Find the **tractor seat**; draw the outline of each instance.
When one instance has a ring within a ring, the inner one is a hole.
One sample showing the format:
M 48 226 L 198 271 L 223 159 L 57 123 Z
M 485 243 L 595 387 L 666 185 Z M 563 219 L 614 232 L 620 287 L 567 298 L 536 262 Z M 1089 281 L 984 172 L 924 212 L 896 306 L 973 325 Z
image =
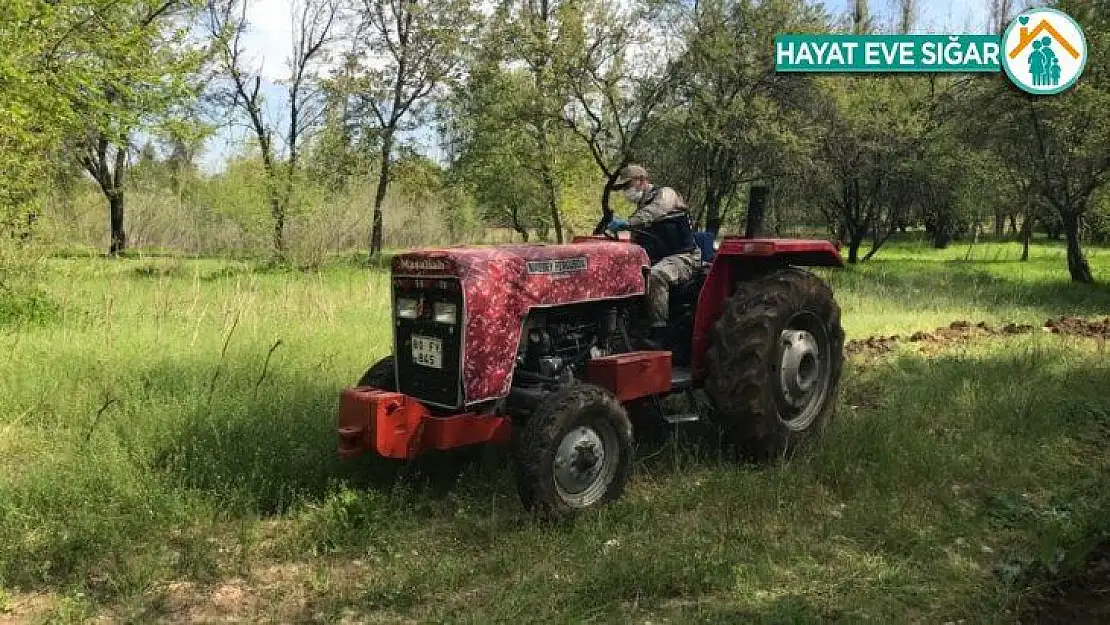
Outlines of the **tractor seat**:
M 694 239 L 697 246 L 701 253 L 701 258 L 703 263 L 708 263 L 712 261 L 716 251 L 714 244 L 714 237 L 711 233 L 703 231 L 698 231 L 694 233 Z

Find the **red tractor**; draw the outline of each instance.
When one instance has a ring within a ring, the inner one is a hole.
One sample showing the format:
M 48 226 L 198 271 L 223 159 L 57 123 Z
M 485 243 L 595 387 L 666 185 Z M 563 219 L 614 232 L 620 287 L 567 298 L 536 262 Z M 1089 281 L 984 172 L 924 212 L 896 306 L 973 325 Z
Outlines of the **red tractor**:
M 340 456 L 371 452 L 387 458 L 412 459 L 427 450 L 450 450 L 485 443 L 511 443 L 518 490 L 525 507 L 547 516 L 566 517 L 620 498 L 630 475 L 637 417 L 672 423 L 707 419 L 733 448 L 764 459 L 789 452 L 805 438 L 822 430 L 833 414 L 842 365 L 844 336 L 839 308 L 828 285 L 801 266 L 843 266 L 837 247 L 827 241 L 726 237 L 704 254 L 705 263 L 693 280 L 670 290 L 671 345 L 669 351 L 638 350 L 649 258 L 641 246 L 605 233 L 604 218 L 594 236 L 577 238 L 570 244 L 451 248 L 405 252 L 391 260 L 393 354 L 375 363 L 355 385 L 341 392 L 338 426 Z M 695 408 L 692 413 L 668 414 L 663 397 L 684 393 Z

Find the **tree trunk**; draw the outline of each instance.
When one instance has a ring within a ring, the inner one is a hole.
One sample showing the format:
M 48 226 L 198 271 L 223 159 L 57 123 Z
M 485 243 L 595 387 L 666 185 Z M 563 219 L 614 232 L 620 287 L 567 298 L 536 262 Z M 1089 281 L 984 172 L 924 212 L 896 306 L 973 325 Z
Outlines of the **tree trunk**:
M 851 234 L 851 237 L 849 243 L 849 255 L 848 262 L 851 264 L 855 264 L 859 262 L 859 250 L 865 238 L 865 232 L 856 232 Z
M 706 220 L 705 231 L 712 234 L 715 239 L 719 231 L 721 222 L 720 213 L 720 207 L 721 197 L 714 186 L 711 183 L 706 190 Z
M 1017 225 L 1017 213 L 1011 213 L 1009 216 L 1009 233 L 1012 235 L 1017 235 L 1019 232 Z
M 393 136 L 392 131 L 387 131 L 383 137 L 379 178 L 375 196 L 369 254 L 371 258 L 381 252 L 383 244 L 383 227 L 382 210 L 389 182 Z
M 620 173 L 620 166 L 608 175 L 605 186 L 602 191 L 601 202 L 602 216 L 593 233 L 595 235 L 604 233 L 604 228 L 613 217 L 613 211 L 611 207 L 612 186 L 619 177 Z
M 1063 219 L 1067 243 L 1067 253 L 1068 267 L 1071 278 L 1074 282 L 1090 283 L 1094 281 L 1089 265 L 1082 251 L 1079 236 L 1079 221 L 1078 216 L 1070 216 Z
M 111 256 L 116 256 L 125 250 L 127 245 L 126 236 L 124 225 L 124 196 L 122 190 L 116 190 L 109 195 L 110 221 L 110 245 L 108 253 Z
M 890 237 L 893 232 L 893 229 L 888 230 L 885 236 L 879 236 L 877 227 L 876 229 L 875 235 L 872 241 L 871 247 L 866 255 L 861 259 L 865 262 L 869 261 L 874 256 Z
M 933 241 L 932 241 L 934 249 L 947 249 L 952 239 L 950 228 L 945 227 L 943 228 L 937 228 L 934 232 L 932 237 Z
M 543 176 L 548 195 L 549 208 L 552 216 L 552 221 L 556 236 L 556 241 L 559 245 L 563 243 L 563 233 L 560 213 L 559 209 L 558 188 L 550 169 L 545 165 L 543 168 L 544 172 Z
M 1021 230 L 1021 234 L 1023 249 L 1020 261 L 1028 261 L 1029 257 L 1030 240 L 1032 235 L 1034 220 L 1030 214 L 1026 214 L 1024 218 Z
M 936 210 L 931 234 L 933 247 L 936 249 L 946 249 L 951 242 L 953 235 L 947 206 Z
M 284 256 L 285 247 L 284 244 L 284 234 L 285 212 L 284 206 L 279 197 L 276 196 L 276 189 L 272 194 L 271 201 L 271 214 L 274 221 L 273 240 L 274 250 L 279 258 Z
M 1000 240 L 1004 237 L 1005 219 L 1005 215 L 1001 212 L 995 212 L 994 228 L 995 240 Z
M 541 123 L 537 137 L 541 156 L 544 160 L 541 164 L 541 177 L 547 194 L 548 206 L 551 215 L 557 243 L 563 244 L 563 236 L 561 220 L 559 210 L 559 191 L 555 177 L 550 164 L 550 148 L 547 138 L 545 129 Z M 537 85 L 542 84 L 537 78 Z

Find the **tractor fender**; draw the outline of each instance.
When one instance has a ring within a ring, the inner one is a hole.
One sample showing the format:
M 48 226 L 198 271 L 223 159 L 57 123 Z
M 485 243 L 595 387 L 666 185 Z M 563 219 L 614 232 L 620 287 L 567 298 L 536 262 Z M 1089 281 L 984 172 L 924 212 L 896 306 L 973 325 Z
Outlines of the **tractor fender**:
M 824 240 L 724 237 L 717 249 L 699 296 L 695 315 L 692 342 L 692 365 L 694 376 L 701 377 L 704 372 L 704 360 L 712 327 L 724 310 L 725 302 L 732 294 L 736 283 L 748 276 L 754 275 L 785 266 L 807 266 L 844 267 L 844 262 L 840 255 L 840 245 Z

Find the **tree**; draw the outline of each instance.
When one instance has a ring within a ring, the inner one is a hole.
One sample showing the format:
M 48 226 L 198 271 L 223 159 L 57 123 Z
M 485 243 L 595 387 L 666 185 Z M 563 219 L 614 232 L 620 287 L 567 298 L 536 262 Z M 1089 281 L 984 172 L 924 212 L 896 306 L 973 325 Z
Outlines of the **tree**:
M 1002 35 L 1009 24 L 1011 20 L 1012 4 L 1013 0 L 990 0 L 989 17 L 990 31 L 997 34 Z
M 456 154 L 452 164 L 453 174 L 457 181 L 468 188 L 483 211 L 483 216 L 490 224 L 513 228 L 527 243 L 531 230 L 542 220 L 545 207 L 543 190 L 533 169 L 537 153 L 535 143 L 520 125 L 513 123 L 522 104 L 521 95 L 531 84 L 523 73 L 502 70 L 498 58 L 487 58 L 472 66 L 465 87 L 456 91 L 447 116 Z
M 679 62 L 680 100 L 686 117 L 681 121 L 683 152 L 676 156 L 687 164 L 687 192 L 693 201 L 697 189 L 704 205 L 706 231 L 716 234 L 737 191 L 748 182 L 793 174 L 808 148 L 806 136 L 812 123 L 800 114 L 812 97 L 813 83 L 807 76 L 781 74 L 774 71 L 773 38 L 777 32 L 811 32 L 824 28 L 823 14 L 799 1 L 755 2 L 751 0 L 711 0 L 697 4 L 693 21 L 686 36 L 689 45 Z
M 63 160 L 77 161 L 99 181 L 110 202 L 111 242 L 109 252 L 116 253 L 124 248 L 122 185 L 129 133 L 155 123 L 176 102 L 188 95 L 183 80 L 197 58 L 181 49 L 182 31 L 173 28 L 169 17 L 188 6 L 183 2 L 96 0 L 87 1 L 65 0 L 10 0 L 0 18 L 0 106 L 5 122 L 0 138 L 0 206 L 4 223 L 13 228 L 33 218 L 35 200 L 41 193 L 41 181 L 53 171 L 64 170 Z
M 917 4 L 916 0 L 899 0 L 899 13 L 898 32 L 901 34 L 908 34 L 912 31 L 917 15 Z
M 874 22 L 870 12 L 868 0 L 854 0 L 852 12 L 852 20 L 853 32 L 856 34 L 863 34 L 870 33 L 874 28 Z
M 24 275 L 25 264 L 14 254 L 7 254 L 10 245 L 31 239 L 43 192 L 42 181 L 53 179 L 72 180 L 70 161 L 58 148 L 62 140 L 77 130 L 71 95 L 82 84 L 91 80 L 92 67 L 87 58 L 68 54 L 69 49 L 79 46 L 77 40 L 92 35 L 79 26 L 84 17 L 69 10 L 68 3 L 51 12 L 40 0 L 10 0 L 0 14 L 0 98 L 0 117 L 4 123 L 0 135 L 0 236 L 0 289 L 7 293 L 15 288 L 13 282 Z
M 835 224 L 839 238 L 846 240 L 849 250 L 848 263 L 859 262 L 859 251 L 867 236 L 872 238 L 871 248 L 862 260 L 868 260 L 875 254 L 905 216 L 914 195 L 913 166 L 920 156 L 927 139 L 928 117 L 920 96 L 914 94 L 921 84 L 895 77 L 873 78 L 841 78 L 824 82 L 826 94 L 820 101 L 818 114 L 823 121 L 809 179 L 818 193 L 820 204 L 830 224 Z
M 1094 278 L 1082 249 L 1080 237 L 1083 219 L 1092 205 L 1092 197 L 1110 181 L 1110 121 L 1105 113 L 1110 107 L 1110 77 L 1105 66 L 1110 60 L 1110 7 L 1106 2 L 1090 3 L 1064 1 L 1057 6 L 1080 22 L 1086 34 L 1089 55 L 1085 73 L 1069 92 L 1050 98 L 1030 96 L 1001 81 L 990 94 L 993 114 L 992 138 L 994 148 L 1011 166 L 1029 175 L 1033 191 L 1053 207 L 1062 224 L 1067 243 L 1067 260 L 1071 280 L 1079 282 L 1093 282 Z
M 289 64 L 287 115 L 283 134 L 284 148 L 275 144 L 276 126 L 266 118 L 262 75 L 247 68 L 242 38 L 248 29 L 246 0 L 209 0 L 206 26 L 213 39 L 217 64 L 224 83 L 213 90 L 212 97 L 227 110 L 236 112 L 244 117 L 257 142 L 267 179 L 267 196 L 273 223 L 272 244 L 279 258 L 285 253 L 284 229 L 294 187 L 294 180 L 301 166 L 302 142 L 318 127 L 322 117 L 321 92 L 317 84 L 319 64 L 326 58 L 328 44 L 334 40 L 339 18 L 339 0 L 301 0 L 293 5 L 291 18 L 294 36 L 292 54 Z
M 132 136 L 135 132 L 153 127 L 174 111 L 174 107 L 193 96 L 187 81 L 199 64 L 197 53 L 184 50 L 185 29 L 173 22 L 186 17 L 192 6 L 188 0 L 132 0 L 128 2 L 101 1 L 71 8 L 81 17 L 76 25 L 86 33 L 69 41 L 64 57 L 85 57 L 99 69 L 68 94 L 77 121 L 73 139 L 78 161 L 98 184 L 108 202 L 110 231 L 109 256 L 123 252 L 127 245 L 124 223 L 125 198 L 124 187 Z
M 344 55 L 342 66 L 322 83 L 324 106 L 322 130 L 312 144 L 306 166 L 315 180 L 322 181 L 329 192 L 336 193 L 346 190 L 350 182 L 361 174 L 367 173 L 370 154 L 378 155 L 378 146 L 374 144 L 368 145 L 366 139 L 374 139 L 377 135 L 360 126 L 353 111 L 351 94 L 356 92 L 355 86 L 359 69 L 357 42 L 352 42 L 351 51 Z
M 563 226 L 560 208 L 563 200 L 559 174 L 561 147 L 566 129 L 563 113 L 571 98 L 566 78 L 568 70 L 584 42 L 581 36 L 582 10 L 578 2 L 557 0 L 504 0 L 498 7 L 489 32 L 506 40 L 503 61 L 522 64 L 531 82 L 522 89 L 517 121 L 535 147 L 536 153 L 530 165 L 539 181 L 542 198 L 558 243 L 563 243 Z
M 595 164 L 606 180 L 601 197 L 601 208 L 606 222 L 612 214 L 610 203 L 611 188 L 623 166 L 632 160 L 644 137 L 653 131 L 658 111 L 671 95 L 674 85 L 674 64 L 658 38 L 652 36 L 659 25 L 644 8 L 636 5 L 626 9 L 608 0 L 597 0 L 584 6 L 583 20 L 570 26 L 582 43 L 566 47 L 571 56 L 566 62 L 565 79 L 573 101 L 564 108 L 564 119 L 569 128 L 585 142 Z
M 554 214 L 559 216 L 559 237 L 564 227 L 596 222 L 596 205 L 585 200 L 585 196 L 596 197 L 596 165 L 584 143 L 562 124 L 551 124 L 546 145 L 536 141 L 536 125 L 521 122 L 535 113 L 534 74 L 526 67 L 520 67 L 506 42 L 504 22 L 493 20 L 485 31 L 464 83 L 445 104 L 442 116 L 452 155 L 452 175 L 455 181 L 473 193 L 483 217 L 492 224 L 513 228 L 527 242 L 534 232 L 543 236 L 555 228 Z M 559 204 L 552 210 L 550 183 L 558 190 Z M 546 146 L 549 161 L 545 161 L 542 150 Z M 550 172 L 551 178 L 544 179 L 544 168 Z
M 463 49 L 477 20 L 469 2 L 462 0 L 362 0 L 358 37 L 364 47 L 374 55 L 363 69 L 362 78 L 354 95 L 357 109 L 375 125 L 380 140 L 380 160 L 369 245 L 370 256 L 381 253 L 383 242 L 382 209 L 390 180 L 390 168 L 398 135 L 418 127 L 427 106 L 441 88 L 458 77 L 462 68 Z

